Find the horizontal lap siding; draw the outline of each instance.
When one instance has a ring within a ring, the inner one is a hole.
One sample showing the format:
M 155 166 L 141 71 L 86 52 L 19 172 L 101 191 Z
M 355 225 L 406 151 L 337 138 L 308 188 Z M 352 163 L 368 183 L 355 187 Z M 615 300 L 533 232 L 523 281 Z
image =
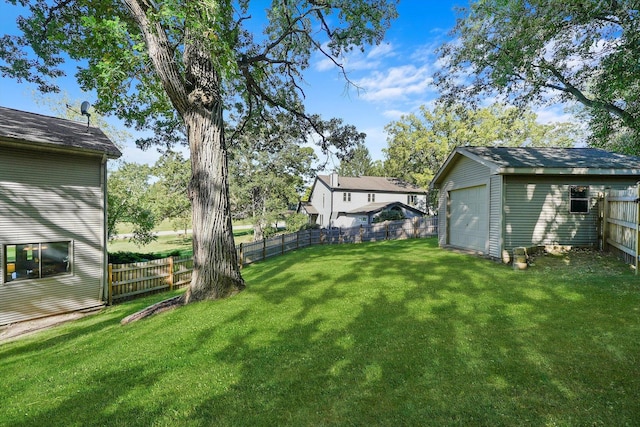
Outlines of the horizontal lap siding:
M 438 211 L 439 223 L 438 228 L 439 242 L 440 246 L 448 244 L 447 239 L 448 233 L 447 214 L 448 192 L 452 190 L 457 189 L 487 184 L 489 177 L 489 168 L 466 157 L 460 157 L 447 175 L 439 191 L 439 206 Z
M 597 231 L 598 223 L 598 208 L 596 204 L 597 195 L 604 191 L 605 187 L 625 188 L 635 179 L 627 178 L 606 177 L 562 176 L 558 177 L 507 177 L 504 211 L 503 231 L 504 235 L 505 249 L 511 251 L 514 247 L 523 246 L 528 247 L 550 245 L 585 246 L 595 246 L 598 241 Z M 571 185 L 589 185 L 590 206 L 589 213 L 583 214 L 570 212 L 569 194 Z
M 494 258 L 501 258 L 502 244 L 502 193 L 502 175 L 493 175 L 490 179 L 490 201 L 489 244 L 489 255 Z
M 0 324 L 8 323 L 101 305 L 102 257 L 101 242 L 103 238 L 101 174 L 101 159 L 97 157 L 77 156 L 67 154 L 35 152 L 3 148 L 0 157 L 0 254 L 3 261 L 0 267 Z M 48 242 L 72 240 L 72 274 L 34 280 L 17 281 L 5 283 L 3 247 L 7 244 Z

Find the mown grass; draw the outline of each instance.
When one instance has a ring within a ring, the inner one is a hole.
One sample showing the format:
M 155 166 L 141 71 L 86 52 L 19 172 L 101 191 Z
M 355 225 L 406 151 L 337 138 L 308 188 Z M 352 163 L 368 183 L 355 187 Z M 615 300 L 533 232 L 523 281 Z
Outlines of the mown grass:
M 166 255 L 177 250 L 184 256 L 192 255 L 192 239 L 190 235 L 175 234 L 177 235 L 161 235 L 155 240 L 146 245 L 139 245 L 127 239 L 122 239 L 112 240 L 108 242 L 108 250 L 110 253 L 119 252 L 139 252 Z M 253 229 L 241 229 L 234 231 L 234 238 L 236 245 L 242 242 L 248 242 L 253 240 Z
M 122 318 L 167 295 L 151 297 L 108 308 L 99 314 L 0 346 L 0 426 L 61 425 L 70 426 L 115 425 L 242 426 L 309 425 L 638 425 L 640 421 L 640 280 L 624 265 L 609 257 L 589 254 L 567 254 L 539 257 L 531 269 L 521 272 L 486 260 L 440 250 L 433 239 L 309 248 L 247 267 L 243 272 L 248 288 L 229 300 L 194 304 L 122 327 Z

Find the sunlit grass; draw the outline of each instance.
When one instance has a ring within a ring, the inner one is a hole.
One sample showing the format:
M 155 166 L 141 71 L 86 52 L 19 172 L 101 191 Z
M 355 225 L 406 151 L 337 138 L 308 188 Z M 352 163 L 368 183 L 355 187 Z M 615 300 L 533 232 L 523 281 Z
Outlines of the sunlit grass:
M 350 245 L 313 247 L 252 265 L 243 270 L 248 289 L 228 300 L 195 304 L 122 327 L 119 320 L 167 294 L 110 307 L 100 314 L 0 346 L 0 425 L 240 425 L 576 425 L 638 425 L 640 418 L 637 396 L 640 389 L 640 281 L 625 265 L 605 256 L 567 254 L 537 258 L 534 267 L 522 272 L 486 260 L 440 250 L 433 239 Z
M 121 239 L 113 240 L 108 242 L 108 250 L 110 253 L 119 252 L 135 252 L 161 254 L 165 255 L 176 251 L 180 251 L 181 255 L 192 255 L 192 240 L 191 235 L 175 234 L 177 235 L 162 235 L 157 237 L 157 239 L 146 245 L 139 245 L 127 239 Z M 253 241 L 253 230 L 242 229 L 234 231 L 234 238 L 236 245 L 245 242 Z

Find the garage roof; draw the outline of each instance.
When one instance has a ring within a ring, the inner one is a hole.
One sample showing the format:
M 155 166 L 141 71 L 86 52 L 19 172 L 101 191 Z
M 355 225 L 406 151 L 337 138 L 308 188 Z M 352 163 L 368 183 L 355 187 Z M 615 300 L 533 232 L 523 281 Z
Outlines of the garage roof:
M 594 148 L 543 148 L 521 147 L 458 147 L 450 155 L 436 174 L 431 185 L 438 185 L 449 170 L 460 156 L 466 156 L 488 167 L 492 174 L 564 174 L 577 175 L 581 174 L 596 175 L 631 175 L 640 174 L 640 157 L 620 154 Z

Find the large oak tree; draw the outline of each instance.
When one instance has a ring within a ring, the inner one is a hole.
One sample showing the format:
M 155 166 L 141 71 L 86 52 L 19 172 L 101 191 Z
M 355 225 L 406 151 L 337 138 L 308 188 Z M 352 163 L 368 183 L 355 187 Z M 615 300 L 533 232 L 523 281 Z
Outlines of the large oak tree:
M 302 71 L 307 68 L 313 55 L 318 53 L 334 59 L 346 51 L 380 42 L 395 13 L 395 2 L 384 0 L 273 0 L 266 12 L 266 21 L 255 20 L 263 11 L 259 0 L 254 6 L 247 0 L 156 1 L 150 0 L 39 0 L 32 2 L 12 0 L 28 9 L 18 21 L 22 34 L 16 36 L 6 35 L 0 39 L 0 73 L 37 84 L 42 91 L 57 91 L 56 78 L 64 75 L 64 62 L 70 60 L 77 64 L 77 79 L 82 89 L 96 91 L 98 100 L 94 107 L 100 112 L 112 112 L 141 129 L 152 128 L 158 132 L 182 128 L 187 135 L 192 171 L 188 194 L 192 201 L 194 268 L 191 284 L 185 296 L 185 302 L 229 296 L 246 287 L 239 271 L 233 237 L 229 203 L 227 153 L 224 126 L 225 118 L 234 119 L 240 132 L 245 118 L 261 115 L 268 119 L 273 109 L 279 109 L 314 132 L 323 150 L 335 143 L 348 145 L 339 129 L 329 128 L 317 117 L 306 114 L 301 100 L 304 95 Z
M 443 67 L 435 79 L 446 96 L 459 100 L 477 100 L 500 93 L 510 102 L 520 106 L 570 101 L 583 106 L 588 118 L 593 137 L 592 144 L 627 152 L 640 152 L 640 23 L 638 2 L 634 0 L 474 0 L 468 7 L 460 9 L 460 16 L 452 33 L 453 39 L 440 50 Z

